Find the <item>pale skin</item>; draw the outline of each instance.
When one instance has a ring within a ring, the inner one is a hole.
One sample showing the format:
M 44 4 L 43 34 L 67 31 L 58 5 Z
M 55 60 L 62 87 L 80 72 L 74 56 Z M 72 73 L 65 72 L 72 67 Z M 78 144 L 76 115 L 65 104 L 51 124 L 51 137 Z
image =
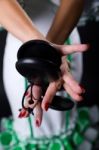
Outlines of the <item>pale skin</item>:
M 24 43 L 24 42 L 35 39 L 39 39 L 44 40 L 50 43 L 61 53 L 62 57 L 61 56 L 62 62 L 60 67 L 62 76 L 59 80 L 50 82 L 49 87 L 48 87 L 44 96 L 41 105 L 39 102 L 36 106 L 34 110 L 35 116 L 35 121 L 37 126 L 40 126 L 42 121 L 43 110 L 47 111 L 52 100 L 58 89 L 63 85 L 63 86 L 66 91 L 74 100 L 78 101 L 82 100 L 82 98 L 81 94 L 85 92 L 85 91 L 73 78 L 71 74 L 68 70 L 68 64 L 66 60 L 66 56 L 69 54 L 76 52 L 82 52 L 88 49 L 88 45 L 84 44 L 70 45 L 63 45 L 65 41 L 68 37 L 70 33 L 77 23 L 83 9 L 84 1 L 84 0 L 73 0 L 61 0 L 61 2 L 54 19 L 49 31 L 46 37 L 43 36 L 37 29 L 31 20 L 17 2 L 16 0 L 0 0 L 0 23 L 1 25 L 15 36 Z M 37 100 L 41 97 L 42 93 L 41 87 L 36 85 L 34 85 L 33 90 L 34 96 Z M 27 111 L 23 109 L 21 112 L 21 117 L 25 117 L 29 115 Z M 28 99 L 29 95 L 30 97 L 30 93 L 29 91 L 26 98 Z

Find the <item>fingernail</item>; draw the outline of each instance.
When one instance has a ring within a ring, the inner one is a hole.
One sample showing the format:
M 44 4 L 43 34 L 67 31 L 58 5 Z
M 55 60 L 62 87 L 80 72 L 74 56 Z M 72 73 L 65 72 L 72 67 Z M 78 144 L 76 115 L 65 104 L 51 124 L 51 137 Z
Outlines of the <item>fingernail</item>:
M 40 125 L 40 123 L 38 119 L 36 121 L 36 126 L 39 127 Z
M 45 110 L 47 111 L 49 107 L 49 103 L 46 103 L 45 106 Z
M 18 116 L 18 118 L 22 118 L 22 114 L 21 112 Z
M 24 112 L 20 112 L 19 116 L 17 117 L 21 118 L 25 116 L 26 112 L 25 110 Z

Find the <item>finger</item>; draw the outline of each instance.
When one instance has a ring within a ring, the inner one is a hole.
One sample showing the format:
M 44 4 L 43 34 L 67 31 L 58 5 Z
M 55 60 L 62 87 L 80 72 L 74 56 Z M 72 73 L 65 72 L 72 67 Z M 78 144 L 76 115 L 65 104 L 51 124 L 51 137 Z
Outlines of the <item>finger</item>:
M 78 52 L 82 52 L 87 50 L 89 46 L 88 44 L 76 44 L 74 45 L 64 45 L 60 47 L 62 48 L 60 48 L 63 55 L 72 54 L 70 53 Z
M 34 109 L 34 114 L 36 127 L 39 127 L 41 125 L 43 112 L 41 107 L 41 103 L 39 102 Z
M 55 95 L 57 91 L 61 86 L 61 80 L 59 80 L 57 81 L 51 82 L 48 87 L 42 102 L 42 106 L 43 110 L 47 111 L 49 106 L 51 103 L 53 99 L 53 98 Z
M 30 108 L 33 109 L 35 107 L 38 102 L 41 96 L 41 93 L 42 93 L 41 87 L 37 85 L 35 85 L 32 87 L 32 93 L 31 93 L 31 87 L 28 90 L 25 95 L 25 93 L 24 106 L 25 108 Z M 31 94 L 33 94 L 31 95 Z M 32 97 L 31 97 L 32 96 Z
M 37 85 L 34 85 L 32 89 L 33 96 L 35 100 L 38 99 L 36 100 L 40 99 L 40 98 L 42 94 L 42 90 L 41 86 Z
M 37 85 L 34 85 L 32 89 L 33 98 L 32 96 L 32 98 L 34 102 L 34 104 L 33 109 L 35 107 L 40 100 L 41 98 L 42 93 L 42 89 L 41 86 Z
M 68 84 L 67 86 L 66 82 L 63 86 L 64 86 L 64 88 L 69 95 L 70 95 L 73 100 L 77 101 L 81 101 L 83 99 L 82 96 L 81 96 L 72 90 L 69 86 Z
M 24 118 L 29 116 L 29 114 L 27 110 L 23 108 L 22 108 L 20 112 L 18 117 L 20 118 Z
M 67 73 L 67 74 L 63 76 L 63 79 L 67 85 L 69 85 L 72 90 L 77 93 L 80 94 L 85 92 L 85 89 L 81 87 L 78 83 L 77 81 L 76 83 L 76 81 L 70 73 Z
M 36 85 L 34 85 L 32 89 L 33 97 L 34 97 L 34 101 L 37 101 L 38 101 L 37 104 L 35 106 L 34 111 L 35 123 L 38 128 L 41 124 L 42 120 L 42 110 L 40 101 L 37 100 L 39 100 L 40 99 L 42 94 L 42 90 L 40 86 Z

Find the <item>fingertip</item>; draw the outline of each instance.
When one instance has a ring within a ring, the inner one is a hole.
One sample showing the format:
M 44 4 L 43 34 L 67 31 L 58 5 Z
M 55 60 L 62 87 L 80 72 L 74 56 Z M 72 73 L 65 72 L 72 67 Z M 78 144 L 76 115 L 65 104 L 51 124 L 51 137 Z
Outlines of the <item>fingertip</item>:
M 80 86 L 82 92 L 80 93 L 83 94 L 86 92 L 86 91 L 82 84 L 78 85 Z
M 18 116 L 18 118 L 25 118 L 27 115 L 27 111 L 23 110 L 22 109 Z
M 90 43 L 87 43 L 83 45 L 86 45 L 87 49 L 88 48 L 91 46 Z
M 83 100 L 83 96 L 81 95 L 76 95 L 74 99 L 74 101 L 75 101 L 79 102 Z
M 49 105 L 48 101 L 46 104 L 45 102 L 45 111 L 48 111 Z
M 48 110 L 50 103 L 46 102 L 44 102 L 44 104 L 43 102 L 41 106 L 44 111 L 48 111 Z
M 41 123 L 40 119 L 36 119 L 36 122 L 35 120 L 36 127 L 40 127 Z
M 81 95 L 82 94 L 86 93 L 85 92 L 85 89 L 84 88 L 80 86 L 80 87 L 77 88 L 76 92 Z
M 87 50 L 90 48 L 90 44 L 89 43 L 87 44 L 82 44 L 82 49 L 86 51 Z

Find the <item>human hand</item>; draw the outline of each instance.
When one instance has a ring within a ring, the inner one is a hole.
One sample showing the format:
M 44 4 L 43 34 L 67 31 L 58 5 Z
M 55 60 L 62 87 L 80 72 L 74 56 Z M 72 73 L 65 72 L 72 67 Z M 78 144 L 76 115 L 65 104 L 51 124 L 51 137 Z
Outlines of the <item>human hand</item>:
M 34 114 L 35 118 L 36 122 L 35 120 L 37 126 L 40 126 L 42 119 L 43 110 L 47 111 L 49 106 L 51 103 L 53 99 L 53 98 L 58 90 L 59 90 L 62 85 L 66 91 L 74 100 L 78 101 L 82 100 L 82 98 L 81 94 L 85 92 L 85 90 L 81 87 L 80 86 L 73 78 L 73 77 L 70 72 L 68 64 L 68 61 L 66 60 L 66 56 L 69 54 L 76 52 L 81 52 L 85 51 L 88 47 L 89 46 L 85 44 L 69 45 L 62 45 L 50 44 L 53 46 L 58 50 L 61 55 L 61 58 L 62 62 L 60 67 L 61 73 L 61 77 L 56 81 L 51 81 L 47 89 L 45 94 L 42 99 L 42 104 L 39 100 L 38 102 L 34 109 Z M 35 99 L 33 99 L 34 103 L 36 99 L 40 99 L 40 98 L 42 94 L 42 90 L 40 86 L 36 85 L 34 85 L 32 89 L 32 90 L 34 94 Z M 29 108 L 27 107 L 33 108 L 33 104 L 30 105 L 28 102 L 28 101 L 30 98 L 30 90 L 29 88 L 25 101 L 28 103 L 25 103 L 26 107 Z M 19 117 L 26 117 L 30 114 L 24 109 L 22 109 L 20 113 Z

